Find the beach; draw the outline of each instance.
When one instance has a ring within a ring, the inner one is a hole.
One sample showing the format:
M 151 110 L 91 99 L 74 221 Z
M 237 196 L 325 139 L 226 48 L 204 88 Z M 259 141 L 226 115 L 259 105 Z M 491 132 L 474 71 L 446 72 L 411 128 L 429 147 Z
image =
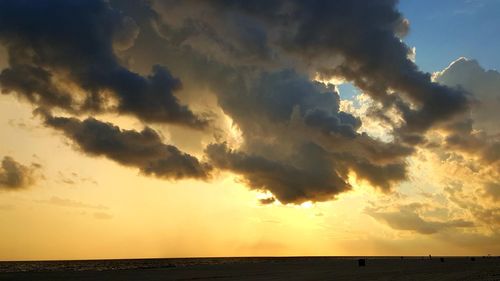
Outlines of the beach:
M 0 280 L 147 280 L 294 280 L 465 280 L 478 280 L 487 281 L 500 280 L 500 258 L 477 257 L 473 260 L 469 257 L 444 257 L 442 262 L 439 257 L 391 257 L 381 257 L 365 258 L 366 266 L 359 266 L 359 258 L 315 257 L 293 257 L 288 258 L 229 258 L 207 259 L 162 259 L 140 260 L 127 260 L 127 265 L 122 261 L 80 261 L 74 266 L 50 267 L 49 262 L 36 265 L 37 268 L 23 267 L 24 270 L 5 263 L 1 263 L 2 269 Z M 76 261 L 59 262 L 57 263 L 70 265 Z M 87 263 L 87 267 L 80 265 Z

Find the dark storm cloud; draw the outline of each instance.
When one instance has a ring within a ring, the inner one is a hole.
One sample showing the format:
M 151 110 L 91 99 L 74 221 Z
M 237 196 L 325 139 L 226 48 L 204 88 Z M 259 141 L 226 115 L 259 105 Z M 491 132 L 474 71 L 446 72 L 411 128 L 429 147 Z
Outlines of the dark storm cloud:
M 360 125 L 359 119 L 347 113 L 339 111 L 339 96 L 333 87 L 317 82 L 310 81 L 306 76 L 299 74 L 292 70 L 288 70 L 269 72 L 258 72 L 241 70 L 233 81 L 227 81 L 225 88 L 219 88 L 217 93 L 222 107 L 239 125 L 245 133 L 255 134 L 254 130 L 264 131 L 273 124 L 285 124 L 289 123 L 294 111 L 299 118 L 303 119 L 306 124 L 328 133 L 352 137 L 356 135 L 356 131 Z
M 225 144 L 212 144 L 207 147 L 206 152 L 211 161 L 219 168 L 231 170 L 244 176 L 250 187 L 259 190 L 269 190 L 281 203 L 301 203 L 307 201 L 324 201 L 333 198 L 335 194 L 351 189 L 350 187 L 335 171 L 325 152 L 319 147 L 312 144 L 301 147 L 297 154 L 291 157 L 297 157 L 293 161 L 294 164 L 289 164 L 254 155 L 249 155 L 243 152 L 230 150 Z M 270 203 L 274 201 L 265 201 L 265 203 Z
M 245 141 L 245 146 L 233 151 L 223 144 L 209 146 L 206 151 L 208 157 L 216 167 L 242 175 L 251 188 L 270 191 L 281 203 L 301 203 L 305 201 L 326 201 L 351 188 L 346 180 L 350 171 L 354 171 L 359 177 L 388 192 L 393 184 L 406 179 L 406 164 L 402 159 L 403 155 L 407 155 L 413 151 L 398 144 L 385 144 L 358 133 L 360 119 L 339 110 L 339 95 L 331 86 L 311 81 L 304 76 L 289 70 L 274 72 L 247 72 L 241 70 L 242 77 L 231 82 L 226 82 L 226 88 L 219 89 L 218 96 L 222 107 L 237 123 L 242 131 Z
M 307 125 L 311 127 L 316 127 L 321 130 L 325 133 L 339 133 L 343 135 L 348 136 L 354 137 L 357 135 L 356 131 L 361 125 L 361 121 L 349 114 L 344 112 L 340 112 L 335 116 L 331 115 L 324 111 L 320 110 L 314 110 L 307 113 L 304 120 Z
M 3 93 L 15 92 L 38 106 L 62 108 L 72 113 L 88 111 L 97 112 L 108 110 L 115 110 L 121 113 L 132 114 L 145 121 L 154 122 L 169 122 L 200 128 L 206 125 L 206 121 L 195 115 L 188 107 L 181 105 L 173 93 L 181 87 L 180 81 L 172 76 L 168 70 L 161 66 L 154 66 L 151 75 L 143 76 L 129 70 L 120 64 L 115 52 L 130 47 L 138 33 L 138 28 L 132 19 L 111 8 L 107 2 L 100 0 L 77 1 L 51 0 L 34 1 L 18 0 L 0 1 L 0 42 L 8 49 L 9 65 L 0 75 L 0 83 Z
M 411 51 L 400 39 L 408 31 L 408 23 L 396 9 L 398 0 L 375 1 L 355 0 L 327 1 L 245 1 L 231 0 L 229 1 L 207 1 L 202 3 L 195 1 L 157 1 L 157 5 L 164 16 L 165 28 L 161 29 L 168 39 L 181 45 L 188 45 L 211 58 L 225 63 L 229 61 L 233 64 L 254 65 L 278 67 L 292 67 L 327 76 L 333 75 L 343 77 L 352 82 L 371 96 L 385 105 L 395 106 L 401 113 L 405 122 L 399 133 L 403 134 L 424 132 L 435 124 L 446 121 L 452 116 L 465 110 L 468 104 L 467 98 L 462 91 L 446 87 L 432 82 L 430 74 L 419 71 L 417 67 L 408 57 Z M 417 107 L 411 108 L 410 103 Z M 396 90 L 396 94 L 389 93 Z
M 221 108 L 234 122 L 241 131 L 244 142 L 237 148 L 219 144 L 208 146 L 206 153 L 214 166 L 240 174 L 251 188 L 271 191 L 278 200 L 285 203 L 328 200 L 349 189 L 347 178 L 350 172 L 378 187 L 387 191 L 398 182 L 407 179 L 405 157 L 412 154 L 414 149 L 398 141 L 386 143 L 358 132 L 361 125 L 360 119 L 339 109 L 340 98 L 334 87 L 313 81 L 310 77 L 327 66 L 338 66 L 340 62 L 348 63 L 339 50 L 322 46 L 312 51 L 315 47 L 307 47 L 307 41 L 292 48 L 295 32 L 307 21 L 314 21 L 314 16 L 303 16 L 298 6 L 308 6 L 307 2 L 292 2 L 265 1 L 247 2 L 231 1 L 225 2 L 157 1 L 154 10 L 123 1 L 112 1 L 137 19 L 141 19 L 141 33 L 136 44 L 127 54 L 138 56 L 144 62 L 153 62 L 158 57 L 186 82 L 193 81 L 203 89 L 208 88 L 214 93 Z M 339 4 L 338 8 L 366 9 L 359 2 L 350 8 L 348 1 Z M 319 157 L 303 148 L 315 146 L 323 155 Z M 401 18 L 394 21 L 400 35 L 401 27 L 406 24 Z M 154 28 L 145 20 L 145 16 L 154 21 Z M 157 52 L 140 52 L 144 48 L 153 49 Z M 342 40 L 346 32 L 342 31 L 337 39 Z M 335 18 L 325 20 L 325 24 L 331 21 L 338 23 Z M 311 29 L 311 37 L 320 36 Z M 333 16 L 338 16 L 339 11 L 333 11 Z M 163 47 L 154 49 L 157 44 Z
M 394 163 L 383 165 L 375 165 L 369 162 L 365 161 L 361 161 L 353 161 L 349 163 L 353 170 L 359 178 L 367 180 L 372 185 L 380 188 L 385 191 L 390 191 L 392 185 L 401 181 L 405 180 L 407 177 L 407 171 L 405 163 Z
M 2 93 L 7 93 L 13 91 L 21 95 L 29 101 L 42 106 L 56 106 L 72 112 L 76 110 L 73 105 L 74 101 L 73 97 L 68 93 L 60 89 L 52 83 L 52 74 L 44 69 L 40 67 L 28 65 L 20 65 L 15 67 L 4 69 L 0 74 L 0 84 L 2 87 Z
M 138 167 L 143 174 L 169 179 L 194 178 L 203 179 L 207 177 L 210 169 L 209 165 L 199 162 L 197 158 L 181 151 L 175 146 L 164 144 L 157 132 L 146 126 L 142 131 L 124 130 L 110 123 L 102 122 L 92 118 L 88 118 L 82 121 L 76 118 L 54 117 L 46 113 L 42 113 L 44 116 L 46 125 L 55 129 L 62 131 L 64 135 L 71 139 L 78 148 L 86 154 L 96 156 L 104 156 L 126 166 Z
M 275 0 L 163 1 L 111 1 L 111 5 L 125 11 L 120 13 L 101 1 L 45 1 L 30 6 L 27 1 L 9 1 L 1 3 L 0 39 L 8 46 L 10 65 L 0 77 L 3 89 L 15 91 L 36 104 L 66 109 L 71 114 L 114 109 L 121 113 L 133 114 L 147 122 L 173 122 L 200 128 L 206 123 L 186 107 L 180 105 L 173 93 L 180 87 L 180 80 L 198 95 L 209 92 L 215 96 L 219 106 L 241 131 L 243 142 L 234 148 L 217 137 L 218 144 L 209 145 L 205 151 L 213 166 L 240 174 L 251 188 L 269 192 L 282 203 L 329 200 L 351 188 L 347 180 L 350 172 L 385 191 L 407 177 L 406 157 L 415 151 L 406 143 L 420 143 L 426 130 L 449 119 L 467 107 L 467 99 L 462 92 L 431 82 L 430 75 L 419 71 L 408 57 L 410 50 L 400 39 L 408 30 L 408 23 L 397 10 L 396 0 L 282 1 Z M 141 132 L 122 130 L 115 126 L 91 118 L 84 120 L 46 116 L 46 124 L 61 130 L 88 154 L 105 156 L 125 165 L 137 167 L 144 173 L 171 178 L 190 177 L 205 178 L 209 168 L 195 158 L 161 142 L 157 133 L 147 128 Z M 387 110 L 397 108 L 402 118 L 402 126 L 392 121 L 388 125 L 397 134 L 393 141 L 383 142 L 359 131 L 362 124 L 359 118 L 340 109 L 340 97 L 333 86 L 312 81 L 318 75 L 326 79 L 336 75 L 352 82 L 384 106 L 379 116 L 385 116 Z M 154 69 L 150 76 L 141 76 L 123 67 L 116 56 L 117 52 L 136 62 L 138 69 Z M 73 95 L 73 84 L 83 90 L 83 94 Z M 157 63 L 167 66 L 179 79 L 175 77 Z
M 356 159 L 351 156 L 331 154 L 316 144 L 310 143 L 296 148 L 288 158 L 279 160 L 274 158 L 269 159 L 257 154 L 250 154 L 228 148 L 226 144 L 212 144 L 207 147 L 206 153 L 212 164 L 221 169 L 232 171 L 243 176 L 247 183 L 251 188 L 263 191 L 269 191 L 282 203 L 293 203 L 298 204 L 308 201 L 316 202 L 330 200 L 340 193 L 350 190 L 351 186 L 347 181 L 348 171 L 354 171 L 359 178 L 366 180 L 375 187 L 379 187 L 382 191 L 390 191 L 393 184 L 406 179 L 407 175 L 406 164 L 402 163 L 395 163 L 384 165 L 377 165 L 369 162 L 365 159 Z M 263 203 L 274 203 L 274 198 L 262 200 Z
M 5 156 L 1 162 L 0 171 L 0 190 L 17 190 L 22 189 L 34 184 L 35 180 L 34 171 L 40 167 L 40 165 L 35 163 L 30 166 L 23 165 L 16 161 L 11 157 Z
M 446 120 L 451 116 L 465 109 L 467 102 L 463 93 L 431 82 L 430 75 L 419 71 L 417 67 L 408 57 L 410 50 L 398 37 L 398 31 L 405 23 L 401 15 L 396 9 L 396 1 L 310 1 L 296 9 L 302 20 L 298 25 L 298 31 L 291 35 L 290 48 L 301 55 L 308 50 L 315 50 L 314 56 L 325 56 L 331 52 L 336 52 L 342 55 L 345 59 L 339 67 L 325 67 L 318 70 L 344 77 L 351 81 L 375 99 L 383 103 L 392 103 L 402 112 L 405 122 L 404 130 L 423 132 L 437 122 Z M 409 102 L 414 103 L 418 109 L 414 110 L 409 110 L 401 105 Z M 395 99 L 388 94 L 390 90 L 397 91 L 402 98 Z M 399 103 L 394 102 L 399 99 Z

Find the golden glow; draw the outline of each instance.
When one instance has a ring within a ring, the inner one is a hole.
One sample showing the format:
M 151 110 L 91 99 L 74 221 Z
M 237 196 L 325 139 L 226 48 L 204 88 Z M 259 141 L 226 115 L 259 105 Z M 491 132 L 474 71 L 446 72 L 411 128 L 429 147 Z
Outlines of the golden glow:
M 343 77 L 338 76 L 324 77 L 322 77 L 318 72 L 314 78 L 315 81 L 320 82 L 324 84 L 340 85 L 347 82 L 346 81 Z
M 225 114 L 223 116 L 223 121 L 224 119 L 223 125 L 227 132 L 225 138 L 229 147 L 233 149 L 236 149 L 240 147 L 243 143 L 243 136 L 241 131 L 238 125 L 232 120 L 230 116 L 229 116 Z
M 305 202 L 301 204 L 300 203 L 300 207 L 307 209 L 309 209 L 313 207 L 314 206 L 312 202 L 311 201 L 307 201 Z

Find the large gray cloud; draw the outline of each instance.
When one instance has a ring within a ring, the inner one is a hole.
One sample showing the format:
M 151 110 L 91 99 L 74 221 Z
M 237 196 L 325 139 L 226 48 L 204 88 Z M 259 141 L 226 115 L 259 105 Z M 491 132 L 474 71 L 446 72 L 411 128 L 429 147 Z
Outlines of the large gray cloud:
M 474 129 L 486 131 L 490 134 L 495 134 L 500 133 L 500 126 L 497 121 L 500 119 L 500 113 L 498 109 L 500 106 L 500 73 L 495 70 L 486 70 L 475 60 L 464 58 L 462 57 L 451 63 L 447 68 L 440 72 L 436 73 L 435 80 L 438 82 L 451 87 L 459 87 L 472 94 L 476 101 L 471 108 L 471 117 L 474 121 Z
M 282 203 L 328 200 L 349 189 L 348 176 L 352 173 L 385 191 L 408 177 L 406 158 L 415 151 L 407 143 L 420 141 L 427 130 L 448 120 L 467 108 L 468 102 L 463 91 L 431 82 L 430 74 L 422 73 L 408 57 L 410 50 L 401 40 L 408 30 L 408 23 L 397 10 L 395 0 L 369 1 L 362 0 L 266 1 L 152 1 L 132 1 L 114 0 L 109 3 L 93 0 L 87 2 L 41 1 L 32 7 L 24 1 L 5 1 L 0 24 L 0 38 L 9 50 L 10 67 L 1 73 L 0 82 L 7 91 L 14 90 L 39 106 L 64 108 L 70 114 L 113 109 L 120 113 L 134 114 L 146 122 L 173 122 L 195 127 L 205 127 L 206 122 L 176 100 L 173 92 L 180 87 L 180 80 L 199 96 L 207 91 L 215 96 L 221 109 L 241 131 L 243 142 L 232 148 L 220 138 L 205 150 L 212 165 L 240 174 L 251 188 L 270 191 Z M 155 132 L 149 129 L 139 132 L 125 130 L 98 120 L 55 117 L 47 115 L 46 124 L 61 130 L 88 154 L 103 155 L 125 165 L 138 167 L 142 172 L 170 178 L 191 177 L 206 178 L 209 168 L 195 158 L 163 143 Z M 402 124 L 391 123 L 395 135 L 392 141 L 382 141 L 360 132 L 361 119 L 339 109 L 340 98 L 334 86 L 312 81 L 318 75 L 326 79 L 339 76 L 354 83 L 381 105 L 380 117 L 390 109 L 398 109 Z M 145 73 L 153 67 L 153 74 L 143 76 L 122 67 L 118 55 L 135 61 L 134 67 Z M 76 85 L 83 94 L 75 96 L 71 86 Z M 39 16 L 40 7 L 52 17 Z M 178 79 L 165 69 L 156 64 L 166 65 Z
M 222 169 L 228 169 L 244 176 L 250 187 L 264 191 L 269 191 L 278 199 L 283 203 L 301 203 L 305 201 L 323 201 L 331 199 L 338 193 L 349 190 L 350 187 L 341 176 L 337 174 L 330 159 L 324 150 L 320 147 L 313 144 L 305 145 L 301 147 L 296 151 L 296 155 L 292 155 L 289 162 L 283 162 L 266 158 L 256 155 L 250 155 L 240 151 L 234 151 L 230 149 L 224 144 L 213 144 L 208 146 L 206 151 L 208 156 L 216 166 Z M 271 203 L 275 200 L 268 200 L 267 203 Z
M 206 126 L 206 120 L 197 116 L 186 106 L 180 104 L 173 93 L 181 87 L 180 81 L 171 75 L 167 69 L 159 65 L 154 66 L 150 75 L 142 76 L 123 67 L 115 53 L 115 49 L 120 50 L 131 46 L 139 31 L 132 19 L 111 8 L 107 2 L 101 0 L 79 1 L 13 1 L 0 1 L 0 41 L 8 50 L 9 66 L 0 73 L 0 83 L 3 93 L 14 92 L 39 106 L 61 108 L 72 113 L 106 111 L 111 110 L 134 115 L 143 120 L 150 122 L 175 123 L 200 128 Z
M 292 71 L 279 72 L 257 72 L 254 77 L 249 74 L 235 80 L 234 84 L 227 83 L 228 88 L 219 89 L 218 95 L 221 106 L 236 122 L 242 131 L 245 141 L 239 152 L 232 150 L 222 144 L 209 146 L 207 150 L 207 156 L 218 168 L 231 170 L 242 175 L 251 188 L 269 190 L 283 203 L 300 203 L 304 201 L 325 201 L 340 193 L 350 189 L 347 179 L 349 171 L 354 171 L 359 177 L 384 190 L 389 190 L 393 184 L 406 179 L 406 165 L 402 158 L 413 151 L 409 148 L 395 143 L 388 145 L 370 138 L 357 132 L 361 122 L 355 117 L 339 110 L 339 95 L 333 88 L 310 80 Z M 246 87 L 241 87 L 240 83 L 245 83 Z
M 93 118 L 88 118 L 82 121 L 76 118 L 54 117 L 47 113 L 42 113 L 46 125 L 61 131 L 83 152 L 89 155 L 98 156 L 104 156 L 117 162 L 123 165 L 137 167 L 144 174 L 169 179 L 196 178 L 203 179 L 207 178 L 210 167 L 208 164 L 202 163 L 195 157 L 179 150 L 177 147 L 163 143 L 159 134 L 148 126 L 141 131 L 127 130 L 123 130 L 116 126 L 110 123 L 100 121 Z
M 347 180 L 349 173 L 354 172 L 358 177 L 385 191 L 408 177 L 405 158 L 415 151 L 397 138 L 391 142 L 383 142 L 358 132 L 361 124 L 360 119 L 339 109 L 339 96 L 334 87 L 313 81 L 312 77 L 318 73 L 324 76 L 353 62 L 345 53 L 356 40 L 364 40 L 360 33 L 344 32 L 350 28 L 366 29 L 372 40 L 360 42 L 368 47 L 386 39 L 405 50 L 398 37 L 404 35 L 407 23 L 394 8 L 394 2 L 386 1 L 375 4 L 358 1 L 321 2 L 331 14 L 327 15 L 317 10 L 320 2 L 298 2 L 260 1 L 249 3 L 237 1 L 222 2 L 156 1 L 154 7 L 116 0 L 111 2 L 133 17 L 141 27 L 137 42 L 127 53 L 144 63 L 140 68 L 144 69 L 158 58 L 185 82 L 193 81 L 202 89 L 208 88 L 214 93 L 221 108 L 235 123 L 241 131 L 244 142 L 237 148 L 221 143 L 207 147 L 207 157 L 218 167 L 241 174 L 251 188 L 270 190 L 281 202 L 292 203 L 327 200 L 350 188 Z M 462 93 L 430 82 L 429 75 L 420 73 L 409 60 L 412 74 L 418 74 L 425 78 L 416 81 L 434 89 L 439 97 L 450 95 L 452 99 L 457 96 L 460 105 L 450 111 L 460 111 L 465 104 Z M 407 102 L 419 103 L 403 95 L 395 100 L 396 94 L 387 94 L 387 100 L 414 109 Z M 320 161 L 304 151 L 307 146 L 314 146 L 325 155 Z M 287 189 L 291 184 L 284 179 L 300 177 L 306 179 Z M 356 14 L 358 19 L 354 21 L 341 15 L 347 10 Z M 393 54 L 406 63 L 407 51 Z M 384 78 L 382 69 L 377 77 L 368 77 L 374 81 Z M 369 26 L 384 29 L 383 37 Z M 305 160 L 324 164 L 304 166 Z M 311 27 L 310 39 L 304 32 L 309 23 Z M 370 10 L 374 12 L 364 23 L 362 19 Z M 323 32 L 315 34 L 314 25 L 320 26 Z M 332 42 L 321 42 L 322 37 L 331 38 Z M 270 167 L 274 169 L 259 169 L 257 164 Z M 140 51 L 146 48 L 154 51 L 145 53 Z M 314 173 L 313 169 L 321 169 L 321 173 Z M 281 176 L 272 175 L 278 169 Z M 429 116 L 437 122 L 442 119 Z M 428 120 L 420 122 L 432 125 Z M 388 52 L 383 56 L 390 56 L 392 52 Z M 308 186 L 307 181 L 316 183 Z M 340 34 L 332 34 L 334 29 Z M 385 80 L 380 82 L 391 84 Z
M 212 59 L 231 65 L 238 64 L 276 68 L 291 67 L 326 76 L 337 75 L 353 82 L 360 88 L 387 107 L 394 106 L 399 110 L 404 118 L 405 124 L 398 131 L 403 134 L 420 133 L 439 123 L 446 121 L 452 116 L 465 110 L 468 103 L 464 92 L 431 82 L 431 74 L 419 72 L 417 67 L 407 56 L 412 52 L 400 39 L 408 31 L 408 23 L 396 9 L 397 0 L 372 1 L 358 0 L 326 1 L 234 1 L 207 1 L 202 3 L 195 1 L 157 1 L 156 5 L 164 17 L 164 24 L 160 29 L 171 42 L 197 50 Z
M 10 156 L 5 156 L 1 162 L 0 171 L 0 190 L 18 190 L 26 188 L 34 184 L 36 179 L 36 178 L 33 172 L 41 166 L 35 163 L 29 166 L 26 166 L 16 161 Z
M 470 110 L 457 118 L 451 123 L 446 128 L 449 133 L 446 139 L 446 145 L 450 148 L 463 151 L 473 155 L 478 156 L 482 163 L 488 167 L 497 166 L 496 172 L 500 174 L 500 125 L 497 120 L 500 120 L 500 113 L 498 109 L 500 106 L 500 72 L 493 70 L 486 70 L 480 66 L 477 61 L 464 58 L 459 58 L 444 70 L 435 74 L 435 80 L 440 83 L 465 90 L 471 94 L 475 101 Z

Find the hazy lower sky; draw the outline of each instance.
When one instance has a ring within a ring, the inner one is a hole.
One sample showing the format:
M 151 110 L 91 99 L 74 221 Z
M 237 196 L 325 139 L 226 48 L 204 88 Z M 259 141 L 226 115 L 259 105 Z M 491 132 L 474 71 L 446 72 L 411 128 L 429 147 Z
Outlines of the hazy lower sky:
M 83 1 L 0 1 L 0 256 L 2 260 L 231 256 L 330 255 L 475 255 L 500 254 L 500 111 L 500 59 L 496 50 L 500 49 L 500 0 L 404 1 L 347 0 L 343 1 L 162 1 L 87 0 Z

